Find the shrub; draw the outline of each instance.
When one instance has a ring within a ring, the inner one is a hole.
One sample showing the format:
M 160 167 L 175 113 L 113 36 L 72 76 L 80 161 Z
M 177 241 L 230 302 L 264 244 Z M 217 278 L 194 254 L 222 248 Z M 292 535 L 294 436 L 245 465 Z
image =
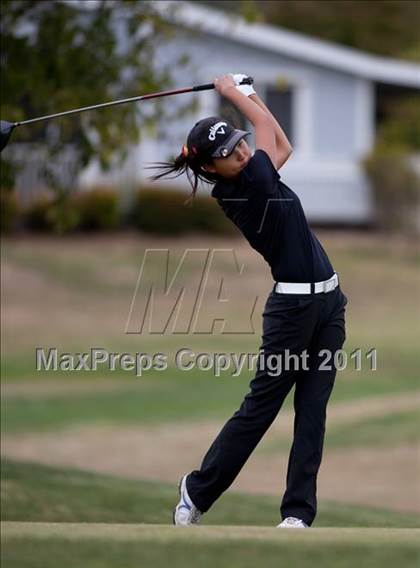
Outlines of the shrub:
M 28 206 L 24 210 L 24 223 L 26 227 L 34 231 L 52 231 L 52 222 L 48 215 L 48 212 L 53 202 L 52 198 L 42 194 Z
M 5 190 L 11 191 L 14 187 L 14 178 L 20 168 L 18 167 L 16 163 L 13 163 L 9 160 L 4 159 L 3 154 L 0 158 L 0 184 L 2 191 Z
M 375 203 L 375 218 L 377 227 L 390 232 L 402 232 L 408 235 L 420 233 L 420 173 L 416 171 L 413 164 L 415 155 L 411 156 L 404 151 L 379 146 L 362 162 L 365 170 L 370 179 Z
M 401 97 L 397 102 L 389 103 L 387 109 L 388 117 L 378 128 L 376 145 L 380 149 L 387 150 L 391 148 L 409 153 L 415 151 L 420 151 L 420 98 L 417 94 L 416 96 Z
M 73 199 L 69 196 L 64 197 L 56 200 L 51 204 L 46 213 L 48 221 L 53 232 L 57 234 L 64 234 L 69 233 L 75 230 L 79 227 L 81 215 Z
M 0 205 L 1 209 L 0 222 L 0 229 L 1 233 L 10 233 L 15 229 L 20 217 L 20 213 L 18 205 L 13 191 L 4 187 L 0 187 Z
M 24 223 L 25 227 L 33 231 L 40 232 L 53 232 L 59 234 L 69 233 L 78 227 L 80 220 L 80 215 L 74 202 L 70 196 L 66 195 L 59 198 L 52 198 L 49 194 L 43 193 L 38 196 L 24 211 Z
M 79 228 L 86 230 L 98 230 L 115 229 L 119 224 L 120 220 L 120 216 L 118 204 L 118 197 L 116 192 L 110 189 L 100 188 L 95 188 L 75 195 L 72 199 L 73 204 L 77 209 L 80 215 Z
M 205 196 L 201 196 L 195 198 L 188 210 L 189 212 L 191 225 L 193 229 L 204 232 L 220 234 L 232 234 L 238 231 L 233 223 L 228 220 L 218 204 L 213 198 Z
M 232 234 L 238 231 L 236 227 L 227 219 L 215 200 L 208 196 L 197 196 L 191 203 L 187 204 L 188 194 L 176 190 L 154 187 L 143 187 L 135 193 L 132 207 L 128 215 L 128 223 L 145 232 L 176 235 L 196 231 L 202 231 L 214 234 Z M 117 228 L 121 223 L 118 193 L 111 189 L 98 187 L 86 191 L 54 197 L 48 194 L 41 194 L 24 212 L 24 223 L 27 228 L 36 231 L 49 231 L 61 234 L 79 230 L 108 230 Z
M 146 232 L 169 234 L 179 234 L 185 232 L 188 221 L 187 208 L 184 204 L 186 197 L 179 192 L 175 191 L 159 189 L 140 189 L 137 193 L 135 199 L 133 213 L 133 217 L 134 225 L 139 229 Z
M 84 230 L 99 230 L 114 229 L 119 223 L 118 196 L 113 190 L 99 188 L 55 198 L 45 194 L 40 195 L 25 211 L 25 226 L 30 229 L 36 231 L 54 232 L 60 234 L 68 233 L 79 229 Z
M 396 102 L 389 102 L 386 108 L 387 118 L 378 128 L 375 149 L 363 160 L 362 164 L 371 182 L 375 205 L 376 225 L 386 231 L 396 231 L 408 234 L 420 234 L 420 113 L 419 96 L 411 96 L 402 97 Z
M 144 187 L 139 189 L 136 194 L 131 215 L 131 220 L 135 227 L 142 231 L 163 234 L 181 234 L 193 231 L 203 231 L 211 233 L 231 233 L 236 229 L 226 218 L 213 198 L 205 196 L 196 196 L 191 204 L 185 204 L 188 196 L 176 190 L 157 188 L 150 188 Z

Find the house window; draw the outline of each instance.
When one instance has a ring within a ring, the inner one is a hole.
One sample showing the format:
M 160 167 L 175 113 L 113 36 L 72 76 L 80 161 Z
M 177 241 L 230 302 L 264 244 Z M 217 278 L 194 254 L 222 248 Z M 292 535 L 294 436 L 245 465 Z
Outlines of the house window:
M 292 120 L 292 102 L 293 92 L 291 88 L 280 89 L 274 86 L 267 86 L 265 92 L 265 103 L 279 123 L 286 135 L 291 145 L 294 145 L 294 136 Z M 219 115 L 232 123 L 236 128 L 244 130 L 251 130 L 247 120 L 242 113 L 240 113 L 232 103 L 224 97 L 219 96 Z
M 282 89 L 277 88 L 274 86 L 267 86 L 266 91 L 266 98 L 265 103 L 278 122 L 285 133 L 292 147 L 294 143 L 294 136 L 292 118 L 292 89 L 288 88 Z

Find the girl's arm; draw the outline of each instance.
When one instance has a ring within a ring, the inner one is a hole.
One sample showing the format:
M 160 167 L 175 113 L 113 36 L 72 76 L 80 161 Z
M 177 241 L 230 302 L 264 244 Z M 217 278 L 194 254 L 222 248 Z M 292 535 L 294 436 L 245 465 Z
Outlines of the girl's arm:
M 216 89 L 220 94 L 228 99 L 249 121 L 254 126 L 256 148 L 264 150 L 270 158 L 274 166 L 278 169 L 278 154 L 276 144 L 275 129 L 271 117 L 257 104 L 237 89 L 232 75 L 225 75 L 214 79 L 214 84 Z

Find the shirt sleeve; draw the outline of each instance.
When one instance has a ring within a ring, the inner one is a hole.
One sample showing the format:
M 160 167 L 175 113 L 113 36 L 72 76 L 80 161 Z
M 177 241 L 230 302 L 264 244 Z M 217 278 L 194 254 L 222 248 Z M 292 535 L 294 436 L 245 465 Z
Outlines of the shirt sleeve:
M 278 194 L 277 182 L 281 177 L 279 175 L 266 151 L 261 149 L 257 149 L 245 168 L 242 171 L 243 179 L 246 186 L 251 189 L 269 194 Z

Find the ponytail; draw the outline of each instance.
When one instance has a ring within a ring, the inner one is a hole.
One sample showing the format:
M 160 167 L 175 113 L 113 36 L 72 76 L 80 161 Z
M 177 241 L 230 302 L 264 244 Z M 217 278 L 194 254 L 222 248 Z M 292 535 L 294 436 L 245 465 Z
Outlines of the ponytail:
M 181 152 L 177 157 L 173 157 L 167 162 L 156 162 L 151 166 L 146 166 L 146 169 L 156 169 L 162 171 L 149 177 L 148 180 L 155 181 L 164 177 L 168 177 L 168 179 L 174 179 L 185 173 L 192 188 L 192 192 L 188 199 L 183 204 L 191 204 L 197 192 L 199 180 L 205 183 L 213 184 L 220 179 L 218 175 L 207 171 L 202 167 L 207 162 L 199 158 L 195 147 L 192 148 L 193 152 L 189 152 L 187 145 L 183 145 Z

